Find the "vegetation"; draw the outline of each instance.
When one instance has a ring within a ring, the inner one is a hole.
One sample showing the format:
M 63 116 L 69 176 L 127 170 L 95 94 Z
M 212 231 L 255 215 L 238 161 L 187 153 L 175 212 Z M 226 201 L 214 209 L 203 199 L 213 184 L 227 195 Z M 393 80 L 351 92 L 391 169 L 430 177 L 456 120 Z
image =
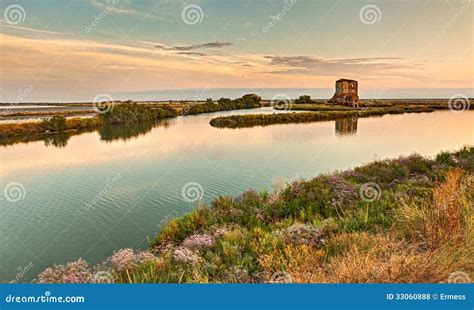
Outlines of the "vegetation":
M 311 99 L 311 96 L 306 95 L 302 95 L 297 99 L 295 100 L 295 104 L 311 104 L 315 102 Z
M 78 118 L 66 119 L 62 116 L 55 116 L 55 117 L 38 122 L 11 124 L 4 124 L 0 125 L 0 139 L 4 139 L 13 138 L 32 138 L 39 135 L 58 132 L 77 131 L 84 131 L 97 128 L 100 124 L 100 120 L 97 118 Z
M 150 252 L 136 253 L 130 249 L 121 250 L 101 265 L 92 268 L 82 260 L 49 268 L 39 275 L 39 282 L 95 282 L 103 277 L 103 269 L 108 267 L 106 282 L 135 283 L 174 282 L 185 283 L 228 282 L 233 283 L 288 282 L 349 283 L 389 283 L 444 282 L 453 281 L 451 275 L 462 276 L 459 280 L 467 282 L 474 278 L 474 215 L 472 206 L 474 171 L 474 147 L 466 147 L 456 152 L 443 152 L 433 160 L 415 154 L 395 159 L 376 161 L 352 170 L 323 175 L 307 181 L 299 180 L 270 192 L 247 191 L 237 197 L 221 196 L 214 199 L 209 208 L 201 205 L 191 213 L 168 222 L 155 237 L 150 246 Z
M 40 122 L 36 122 L 13 124 L 0 124 L 0 134 L 1 144 L 9 144 L 24 140 L 29 141 L 37 139 L 38 137 L 47 139 L 45 135 L 79 132 L 89 131 L 113 124 L 122 124 L 147 123 L 166 118 L 175 117 L 179 114 L 175 109 L 166 106 L 154 107 L 144 106 L 133 103 L 123 103 L 112 106 L 108 105 L 101 108 L 101 113 L 97 116 L 90 118 L 77 118 L 67 119 L 63 116 L 56 115 L 50 118 L 45 119 Z
M 396 109 L 403 109 L 409 112 L 413 112 L 425 110 L 445 110 L 449 109 L 449 100 L 443 99 L 409 99 L 403 100 L 399 99 L 367 100 L 364 99 L 360 101 L 359 105 L 361 109 L 383 108 Z M 332 104 L 328 104 L 326 100 L 312 99 L 308 96 L 300 96 L 299 99 L 296 99 L 294 104 L 282 106 L 276 105 L 273 107 L 277 110 L 296 110 L 317 111 L 340 110 L 356 110 L 355 108 Z M 460 101 L 460 107 L 453 106 L 452 109 L 474 109 L 474 105 L 471 99 L 464 101 Z
M 174 109 L 168 108 L 164 106 L 156 108 L 152 108 L 148 106 L 140 105 L 136 103 L 125 103 L 127 104 L 110 105 L 106 105 L 100 108 L 99 116 L 105 123 L 114 124 L 129 124 L 141 122 L 152 121 L 159 119 L 167 118 L 172 117 L 176 117 L 177 113 Z
M 243 109 L 248 109 L 257 108 L 261 107 L 260 101 L 252 97 L 248 97 L 244 97 L 233 100 L 226 98 L 221 98 L 215 103 L 211 100 L 207 99 L 206 103 L 190 105 L 183 108 L 183 115 L 193 115 L 197 114 L 224 111 Z
M 295 123 L 300 123 L 315 122 L 333 120 L 344 118 L 358 117 L 381 116 L 387 114 L 401 114 L 407 112 L 432 112 L 432 109 L 421 108 L 408 111 L 402 108 L 386 108 L 384 109 L 378 108 L 368 109 L 344 111 L 345 110 L 335 111 L 327 111 L 291 113 L 267 114 L 257 114 L 235 115 L 230 116 L 213 118 L 210 122 L 212 126 L 221 128 L 225 127 L 230 128 L 248 127 L 259 126 L 264 126 L 276 124 Z
M 2 116 L 7 117 L 29 116 L 31 116 L 29 117 L 38 116 L 63 116 L 84 115 L 93 114 L 97 112 L 94 110 L 69 110 L 67 111 L 52 111 L 54 112 L 48 111 L 22 111 L 20 112 L 12 111 L 7 112 Z

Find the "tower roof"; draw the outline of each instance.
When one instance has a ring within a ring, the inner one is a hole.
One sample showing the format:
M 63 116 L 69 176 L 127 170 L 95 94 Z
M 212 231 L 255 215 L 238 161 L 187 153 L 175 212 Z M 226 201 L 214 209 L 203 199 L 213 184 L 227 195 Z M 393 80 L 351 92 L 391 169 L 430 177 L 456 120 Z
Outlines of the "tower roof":
M 357 84 L 357 81 L 356 80 L 346 79 L 340 79 L 335 82 L 341 82 L 345 81 L 350 82 L 356 82 Z

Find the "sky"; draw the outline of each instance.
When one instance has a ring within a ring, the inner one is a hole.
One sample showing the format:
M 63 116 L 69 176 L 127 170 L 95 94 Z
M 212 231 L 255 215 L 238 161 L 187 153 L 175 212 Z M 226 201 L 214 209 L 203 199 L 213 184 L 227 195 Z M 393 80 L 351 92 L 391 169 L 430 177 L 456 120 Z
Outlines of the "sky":
M 473 50 L 474 39 L 473 0 L 451 0 L 320 1 L 312 0 L 207 0 L 197 1 L 169 0 L 1 0 L 0 25 L 0 102 L 91 101 L 98 96 L 111 96 L 118 99 L 174 99 L 213 95 L 218 96 L 225 90 L 238 89 L 242 92 L 268 89 L 265 94 L 293 89 L 319 89 L 327 91 L 312 93 L 323 96 L 334 88 L 334 81 L 340 78 L 358 79 L 361 92 L 366 97 L 446 97 L 460 93 L 472 97 L 474 69 Z

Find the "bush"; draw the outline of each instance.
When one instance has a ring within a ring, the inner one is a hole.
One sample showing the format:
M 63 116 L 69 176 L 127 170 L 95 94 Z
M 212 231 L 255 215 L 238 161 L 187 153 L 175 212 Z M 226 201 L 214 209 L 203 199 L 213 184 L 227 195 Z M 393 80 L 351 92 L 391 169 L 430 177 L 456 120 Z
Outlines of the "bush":
M 128 124 L 141 122 L 152 121 L 159 119 L 171 117 L 176 117 L 177 113 L 174 109 L 163 106 L 156 108 L 151 107 L 134 103 L 125 103 L 104 107 L 102 109 L 102 111 L 99 115 L 102 120 L 110 124 Z
M 297 99 L 295 100 L 295 104 L 310 104 L 315 102 L 311 99 L 311 97 L 307 95 L 302 95 Z
M 43 130 L 47 130 L 57 132 L 61 132 L 65 130 L 66 130 L 66 118 L 63 116 L 53 116 L 52 118 L 44 119 L 42 121 L 40 125 L 40 126 Z

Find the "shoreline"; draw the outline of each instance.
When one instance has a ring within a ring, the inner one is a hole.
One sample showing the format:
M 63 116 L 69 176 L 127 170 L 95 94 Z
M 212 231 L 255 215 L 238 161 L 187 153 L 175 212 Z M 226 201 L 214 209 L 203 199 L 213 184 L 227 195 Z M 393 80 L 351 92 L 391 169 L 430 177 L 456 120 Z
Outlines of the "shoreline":
M 311 179 L 295 181 L 275 192 L 248 190 L 237 196 L 216 196 L 209 206 L 200 205 L 192 212 L 168 221 L 156 234 L 149 247 L 149 251 L 137 252 L 131 249 L 122 249 L 98 266 L 108 266 L 108 279 L 120 283 L 272 283 L 276 274 L 282 274 L 296 283 L 412 283 L 441 282 L 453 271 L 460 270 L 469 274 L 474 272 L 470 250 L 473 244 L 474 214 L 468 198 L 473 195 L 472 180 L 474 173 L 474 147 L 467 146 L 456 151 L 439 153 L 434 157 L 424 157 L 415 154 L 384 160 L 377 160 L 352 169 L 319 175 Z M 104 272 L 80 259 L 66 265 L 52 266 L 38 275 L 38 283 L 95 283 L 95 273 Z

